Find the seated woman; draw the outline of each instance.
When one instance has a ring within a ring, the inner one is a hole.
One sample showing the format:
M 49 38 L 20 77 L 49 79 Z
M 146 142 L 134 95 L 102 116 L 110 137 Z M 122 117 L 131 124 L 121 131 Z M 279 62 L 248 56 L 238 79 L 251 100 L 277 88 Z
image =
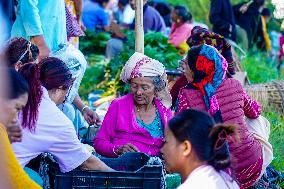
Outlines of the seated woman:
M 220 55 L 218 51 L 214 47 L 207 45 L 203 45 L 189 49 L 188 58 L 187 63 L 181 64 L 188 82 L 188 84 L 184 88 L 180 90 L 178 101 L 178 113 L 190 108 L 207 111 L 211 114 L 217 123 L 235 124 L 238 125 L 237 130 L 240 136 L 240 142 L 235 142 L 229 141 L 230 149 L 233 160 L 233 168 L 236 178 L 239 183 L 241 188 L 247 188 L 253 185 L 261 175 L 263 162 L 262 148 L 260 144 L 248 130 L 245 120 L 245 116 L 252 119 L 258 118 L 261 112 L 261 107 L 247 95 L 239 82 L 232 78 L 226 78 L 226 73 L 228 66 L 227 62 L 224 57 Z
M 126 83 L 130 84 L 131 94 L 126 95 L 114 100 L 111 104 L 105 117 L 97 136 L 94 140 L 94 149 L 100 154 L 107 157 L 116 157 L 126 152 L 133 152 L 138 151 L 146 153 L 152 156 L 158 156 L 160 153 L 160 149 L 163 143 L 164 133 L 164 128 L 172 115 L 170 108 L 171 104 L 171 100 L 170 95 L 167 89 L 167 84 L 165 68 L 161 63 L 142 54 L 136 52 L 129 59 L 122 70 L 121 79 Z
M 38 64 L 25 64 L 19 71 L 26 79 L 29 83 L 30 88 L 29 93 L 28 102 L 21 113 L 20 117 L 23 130 L 23 138 L 21 143 L 13 143 L 13 149 L 22 167 L 27 165 L 30 161 L 42 153 L 48 152 L 52 154 L 56 159 L 62 172 L 68 172 L 78 167 L 83 169 L 102 170 L 112 170 L 91 154 L 80 142 L 77 137 L 72 123 L 57 106 L 65 101 L 66 96 L 74 80 L 70 71 L 62 61 L 56 58 L 45 58 Z
M 192 30 L 191 32 L 191 36 L 187 39 L 187 44 L 188 44 L 190 48 L 196 46 L 203 44 L 211 45 L 212 46 L 216 48 L 226 60 L 228 63 L 228 68 L 227 75 L 230 77 L 235 74 L 235 67 L 232 53 L 231 48 L 231 46 L 224 37 L 199 26 L 195 26 Z M 186 86 L 187 82 L 185 75 L 182 75 L 175 83 L 170 92 L 171 92 L 172 99 L 173 103 L 171 104 L 175 105 L 178 96 L 179 90 L 185 86 Z M 185 57 L 186 58 L 182 61 L 186 61 L 187 58 Z
M 37 189 L 41 187 L 34 182 L 30 178 L 24 171 L 17 160 L 15 155 L 13 152 L 8 136 L 10 130 L 19 125 L 18 114 L 21 109 L 26 105 L 28 98 L 28 85 L 25 79 L 18 73 L 13 69 L 3 69 L 0 71 L 7 71 L 7 79 L 9 88 L 7 98 L 1 105 L 4 111 L 1 112 L 0 129 L 0 141 L 1 160 L 0 164 L 4 164 L 7 174 L 5 174 L 5 170 L 1 169 L 1 178 L 10 186 L 6 188 L 21 189 L 28 189 L 32 188 Z M 21 138 L 21 134 L 15 137 L 18 139 L 17 142 L 20 142 Z M 2 188 L 5 183 L 1 183 Z M 12 134 L 10 139 L 14 137 Z
M 192 16 L 190 12 L 188 12 L 184 6 L 176 6 L 173 11 L 171 15 L 171 17 L 173 24 L 172 24 L 169 36 L 169 43 L 170 43 L 175 47 L 180 50 L 181 54 L 183 54 L 187 52 L 189 48 L 187 44 L 186 45 L 186 41 L 191 34 L 191 33 L 193 26 L 191 22 L 192 22 Z
M 87 64 L 87 62 L 82 53 L 77 49 L 71 45 L 66 45 L 59 50 L 52 53 L 52 56 L 59 58 L 64 61 L 71 72 L 73 77 L 76 78 L 70 90 L 69 98 L 67 100 L 68 103 L 65 103 L 65 105 L 60 107 L 64 113 L 73 123 L 77 132 L 84 124 L 83 120 L 80 115 L 82 115 L 88 124 L 92 125 L 95 123 L 100 125 L 100 121 L 98 115 L 87 106 L 85 106 L 78 93 L 79 87 L 85 71 Z M 12 67 L 18 70 L 26 63 L 36 63 L 39 53 L 37 46 L 29 41 L 23 38 L 12 38 L 8 43 L 4 51 L 9 67 Z
M 79 133 L 80 129 L 85 126 L 84 120 L 82 118 L 83 116 L 89 125 L 100 124 L 99 116 L 87 106 L 83 104 L 85 103 L 81 99 L 78 92 L 83 77 L 87 66 L 87 62 L 84 56 L 80 50 L 76 49 L 73 45 L 69 44 L 69 45 L 62 46 L 62 48 L 57 51 L 52 53 L 51 56 L 58 58 L 64 62 L 72 74 L 72 78 L 76 78 L 73 83 L 70 89 L 68 96 L 64 105 L 60 105 L 60 108 L 64 113 L 72 122 L 75 127 L 76 133 Z
M 214 120 L 206 113 L 199 111 L 190 109 L 182 112 L 169 121 L 165 136 L 165 142 L 161 150 L 163 157 L 164 157 L 167 171 L 181 173 L 183 184 L 177 188 L 180 189 L 239 189 L 239 187 L 235 181 L 227 174 L 223 170 L 230 167 L 231 162 L 230 155 L 226 138 L 231 137 L 235 132 L 234 126 L 215 125 Z

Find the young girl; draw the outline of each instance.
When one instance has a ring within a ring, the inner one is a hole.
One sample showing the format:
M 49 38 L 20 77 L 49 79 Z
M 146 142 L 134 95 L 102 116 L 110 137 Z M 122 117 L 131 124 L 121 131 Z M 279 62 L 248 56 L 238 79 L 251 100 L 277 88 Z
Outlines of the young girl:
M 227 139 L 232 137 L 235 132 L 234 126 L 215 125 L 215 123 L 211 117 L 207 113 L 196 110 L 189 109 L 182 112 L 169 121 L 165 136 L 165 142 L 161 151 L 165 160 L 168 171 L 181 174 L 183 183 L 178 189 L 233 189 L 239 189 L 239 187 L 235 181 L 226 173 L 223 170 L 229 167 L 231 163 Z

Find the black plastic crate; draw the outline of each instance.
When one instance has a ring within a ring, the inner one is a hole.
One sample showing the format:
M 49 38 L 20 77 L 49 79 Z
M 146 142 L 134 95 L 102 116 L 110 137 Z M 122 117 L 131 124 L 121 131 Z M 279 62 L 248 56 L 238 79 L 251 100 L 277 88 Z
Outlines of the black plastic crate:
M 143 189 L 161 189 L 162 173 L 162 165 L 146 165 L 150 158 L 148 155 L 141 153 L 127 153 L 117 158 L 101 158 L 107 165 L 116 170 L 119 170 L 116 172 L 86 171 L 84 171 L 77 169 L 67 173 L 61 173 L 56 163 L 52 163 L 50 166 L 50 172 L 49 172 L 51 183 L 51 188 L 58 189 L 102 189 L 111 188 L 116 189 L 120 188 Z

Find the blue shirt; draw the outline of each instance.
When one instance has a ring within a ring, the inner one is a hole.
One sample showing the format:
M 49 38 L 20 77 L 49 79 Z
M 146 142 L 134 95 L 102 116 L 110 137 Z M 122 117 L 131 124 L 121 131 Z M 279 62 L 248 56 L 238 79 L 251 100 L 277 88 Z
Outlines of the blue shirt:
M 15 22 L 12 28 L 11 37 L 22 37 L 28 39 L 33 36 L 43 35 L 48 47 L 53 51 L 58 50 L 58 45 L 67 42 L 66 24 L 66 20 L 65 7 L 64 0 L 18 0 L 17 13 L 17 17 Z
M 108 14 L 103 7 L 98 4 L 98 3 L 90 1 L 91 0 L 86 0 L 84 3 L 82 16 L 82 20 L 86 28 L 90 30 L 94 30 L 97 28 L 102 28 L 109 25 L 109 21 Z
M 145 123 L 137 117 L 136 116 L 136 120 L 140 127 L 141 127 L 147 130 L 153 138 L 159 138 L 164 136 L 164 131 L 162 130 L 164 130 L 161 118 L 160 119 L 160 115 L 158 111 L 156 111 L 156 116 L 152 123 L 148 124 Z

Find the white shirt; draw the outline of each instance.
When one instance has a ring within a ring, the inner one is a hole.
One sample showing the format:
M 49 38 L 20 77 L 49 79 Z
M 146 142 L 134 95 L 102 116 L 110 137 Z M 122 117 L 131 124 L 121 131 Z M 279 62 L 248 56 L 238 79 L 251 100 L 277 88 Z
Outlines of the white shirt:
M 62 172 L 68 172 L 78 167 L 92 155 L 80 142 L 77 137 L 73 124 L 49 97 L 47 90 L 43 87 L 43 96 L 39 107 L 39 111 L 38 120 L 36 123 L 36 127 L 35 132 L 30 132 L 27 128 L 23 130 L 23 135 L 22 142 L 13 143 L 12 146 L 15 154 L 22 167 L 26 166 L 29 162 L 31 160 L 36 157 L 40 154 L 46 152 L 51 153 L 56 159 Z
M 239 189 L 239 187 L 236 182 L 232 180 L 232 179 L 229 175 L 222 171 L 218 172 L 211 166 L 209 165 L 204 165 L 197 168 L 191 173 L 183 184 L 178 187 L 178 189 Z
M 124 9 L 122 15 L 122 23 L 127 24 L 132 24 L 133 21 L 135 17 L 135 12 L 131 7 L 129 4 L 127 4 Z

